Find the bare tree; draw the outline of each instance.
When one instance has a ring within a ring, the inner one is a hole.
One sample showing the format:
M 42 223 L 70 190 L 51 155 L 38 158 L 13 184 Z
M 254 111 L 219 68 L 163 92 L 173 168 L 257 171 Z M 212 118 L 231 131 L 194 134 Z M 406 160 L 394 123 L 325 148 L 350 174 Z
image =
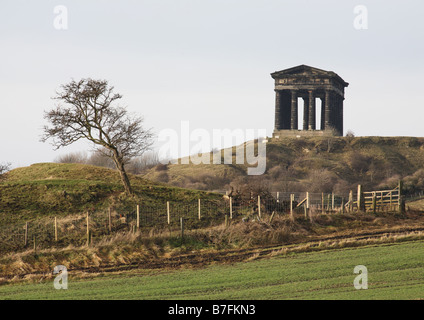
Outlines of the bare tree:
M 114 88 L 108 85 L 108 80 L 95 80 L 88 78 L 77 81 L 73 81 L 62 86 L 53 99 L 59 101 L 55 109 L 45 112 L 44 117 L 51 126 L 44 126 L 44 134 L 40 140 L 44 142 L 52 138 L 52 144 L 56 149 L 67 146 L 81 139 L 85 139 L 94 143 L 95 150 L 104 154 L 111 158 L 119 172 L 126 194 L 132 194 L 132 190 L 125 166 L 131 158 L 141 155 L 150 148 L 153 142 L 153 134 L 150 129 L 142 128 L 143 118 L 135 115 L 130 116 L 125 108 L 115 105 L 122 95 L 113 92 Z
M 131 160 L 131 161 L 128 165 L 128 171 L 134 174 L 140 174 L 144 171 L 153 167 L 160 163 L 159 157 L 157 152 L 146 152 L 146 153 L 141 156 L 142 157 L 137 157 Z
M 55 162 L 60 163 L 86 163 L 87 161 L 87 157 L 85 153 L 79 152 L 74 152 L 70 153 L 63 155 L 60 156 L 55 159 Z
M 11 165 L 10 163 L 6 163 L 4 164 L 0 164 L 0 181 L 4 178 L 4 174 L 8 171 L 10 170 Z

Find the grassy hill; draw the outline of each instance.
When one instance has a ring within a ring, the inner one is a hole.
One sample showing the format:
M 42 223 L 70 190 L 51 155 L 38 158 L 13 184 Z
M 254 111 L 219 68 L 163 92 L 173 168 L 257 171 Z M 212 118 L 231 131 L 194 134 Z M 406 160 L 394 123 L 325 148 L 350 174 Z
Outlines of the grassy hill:
M 233 147 L 233 164 L 227 165 L 222 164 L 218 165 L 170 164 L 166 166 L 160 165 L 151 169 L 146 173 L 145 177 L 153 181 L 165 182 L 175 186 L 184 186 L 204 190 L 218 190 L 246 184 L 263 187 L 273 191 L 287 192 L 292 191 L 327 192 L 345 193 L 356 188 L 357 184 L 362 184 L 365 189 L 371 190 L 377 188 L 391 188 L 397 185 L 399 179 L 405 179 L 405 185 L 408 191 L 412 192 L 424 189 L 424 138 L 406 137 L 304 137 L 296 138 L 269 139 L 266 148 L 266 155 L 267 167 L 265 174 L 260 176 L 247 176 L 247 165 L 236 165 L 234 156 L 237 147 Z
M 93 211 L 102 210 L 111 206 L 115 208 L 134 208 L 136 204 L 146 204 L 153 205 L 175 200 L 186 201 L 197 200 L 200 195 L 204 199 L 220 199 L 220 195 L 166 186 L 161 183 L 155 183 L 137 176 L 130 175 L 130 180 L 134 188 L 135 196 L 131 197 L 126 196 L 117 171 L 109 169 L 81 164 L 40 163 L 10 171 L 0 183 L 0 225 L 13 221 L 21 221 L 54 214 L 54 215 L 65 216 L 69 214 L 79 213 L 89 210 Z

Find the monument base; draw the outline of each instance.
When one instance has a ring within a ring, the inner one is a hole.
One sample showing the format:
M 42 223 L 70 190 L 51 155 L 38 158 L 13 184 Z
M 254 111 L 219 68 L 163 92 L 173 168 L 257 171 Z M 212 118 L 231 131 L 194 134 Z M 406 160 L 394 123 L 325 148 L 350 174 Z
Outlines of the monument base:
M 331 136 L 340 136 L 338 133 L 333 130 L 274 130 L 272 137 L 276 139 L 282 138 L 285 137 L 313 137 L 320 136 L 318 137 Z

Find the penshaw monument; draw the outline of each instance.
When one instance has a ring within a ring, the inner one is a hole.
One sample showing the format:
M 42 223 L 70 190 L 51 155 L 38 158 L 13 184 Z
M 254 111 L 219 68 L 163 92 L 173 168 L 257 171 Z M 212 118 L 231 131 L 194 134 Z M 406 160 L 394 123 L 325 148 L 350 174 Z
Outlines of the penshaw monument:
M 274 138 L 279 138 L 283 136 L 301 136 L 318 135 L 326 133 L 341 136 L 343 136 L 343 112 L 344 90 L 349 84 L 342 79 L 339 75 L 331 71 L 327 71 L 305 65 L 301 65 L 270 74 L 275 81 L 275 125 L 273 135 Z M 303 119 L 299 119 L 300 112 L 298 106 L 298 98 L 303 99 Z M 320 104 L 320 110 L 317 109 Z

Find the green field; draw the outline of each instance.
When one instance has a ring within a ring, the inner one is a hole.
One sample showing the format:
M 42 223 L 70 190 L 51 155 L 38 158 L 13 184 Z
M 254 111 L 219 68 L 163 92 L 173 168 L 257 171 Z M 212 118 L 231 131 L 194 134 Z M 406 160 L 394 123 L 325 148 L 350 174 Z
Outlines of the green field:
M 270 258 L 254 260 L 242 263 L 214 265 L 198 269 L 162 270 L 144 270 L 125 272 L 118 275 L 107 275 L 86 279 L 75 279 L 69 271 L 68 290 L 54 290 L 52 279 L 44 282 L 7 285 L 0 286 L 0 299 L 156 299 L 306 299 L 424 299 L 424 241 L 412 241 L 399 244 L 390 244 L 357 248 L 274 256 Z M 368 270 L 368 290 L 356 290 L 352 284 L 356 276 L 353 272 L 355 265 L 365 265 Z

